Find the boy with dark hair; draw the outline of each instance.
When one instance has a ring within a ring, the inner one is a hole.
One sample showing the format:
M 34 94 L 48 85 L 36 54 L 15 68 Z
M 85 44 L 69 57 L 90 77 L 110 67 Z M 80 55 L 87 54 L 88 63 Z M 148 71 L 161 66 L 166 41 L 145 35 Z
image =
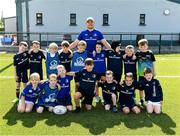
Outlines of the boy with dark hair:
M 43 80 L 43 73 L 42 64 L 42 60 L 45 59 L 44 53 L 38 49 L 40 49 L 40 43 L 37 41 L 33 41 L 32 44 L 31 50 L 29 52 L 29 57 L 30 55 L 29 60 L 29 64 L 30 62 L 29 66 L 30 70 L 30 74 L 35 73 L 35 72 L 39 74 L 40 76 L 40 80 Z
M 29 66 L 29 59 L 28 48 L 28 44 L 26 42 L 22 41 L 21 43 L 20 41 L 19 47 L 19 51 L 16 55 L 15 54 L 13 58 L 14 70 L 14 74 L 16 82 L 16 99 L 15 99 L 11 102 L 17 102 L 19 99 L 20 90 L 21 82 L 24 83 L 24 87 L 28 81 L 28 77 L 27 70 Z
M 75 93 L 74 97 L 76 108 L 75 112 L 80 112 L 80 99 L 83 98 L 85 99 L 83 101 L 87 110 L 91 110 L 92 109 L 92 105 L 93 97 L 95 96 L 95 92 L 97 83 L 97 78 L 96 74 L 93 70 L 94 65 L 93 60 L 94 59 L 88 58 L 85 61 L 85 68 L 82 70 L 76 73 L 75 78 L 75 80 L 78 85 L 78 89 Z
M 61 48 L 62 48 L 59 52 L 59 58 L 60 62 L 65 68 L 67 72 L 71 71 L 71 67 L 72 53 L 70 49 L 69 51 L 69 45 L 70 45 L 68 41 L 63 41 L 61 44 Z
M 147 103 L 146 108 L 148 113 L 152 113 L 154 112 L 155 114 L 159 114 L 161 113 L 161 109 L 163 98 L 163 94 L 161 86 L 158 80 L 153 78 L 153 71 L 151 69 L 147 68 L 144 73 L 144 75 L 145 79 L 141 81 L 140 82 L 140 86 L 143 91 L 144 89 L 145 95 L 145 101 L 147 101 Z

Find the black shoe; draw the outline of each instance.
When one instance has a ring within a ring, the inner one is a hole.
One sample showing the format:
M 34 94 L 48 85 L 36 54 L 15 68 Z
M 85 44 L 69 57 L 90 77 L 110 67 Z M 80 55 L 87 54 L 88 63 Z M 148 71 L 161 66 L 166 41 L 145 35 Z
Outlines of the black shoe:
M 75 107 L 77 108 L 73 111 L 76 113 L 79 113 L 81 108 L 80 107 Z

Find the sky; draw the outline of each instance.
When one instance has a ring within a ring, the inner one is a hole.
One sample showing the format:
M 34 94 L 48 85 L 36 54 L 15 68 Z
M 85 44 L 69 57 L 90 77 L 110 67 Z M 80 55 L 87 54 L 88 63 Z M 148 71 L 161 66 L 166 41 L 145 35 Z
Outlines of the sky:
M 16 9 L 15 0 L 0 0 L 0 18 L 3 14 L 3 17 L 9 17 L 16 16 Z

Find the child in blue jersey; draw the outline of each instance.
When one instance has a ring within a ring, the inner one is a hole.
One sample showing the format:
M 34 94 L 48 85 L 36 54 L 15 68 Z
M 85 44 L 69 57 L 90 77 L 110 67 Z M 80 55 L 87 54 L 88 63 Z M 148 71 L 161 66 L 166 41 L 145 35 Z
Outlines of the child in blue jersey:
M 102 50 L 102 43 L 98 42 L 96 44 L 95 51 L 93 53 L 92 58 L 94 61 L 94 66 L 93 70 L 96 72 L 97 76 L 97 77 L 101 78 L 99 80 L 103 79 L 102 80 L 105 78 L 106 66 L 106 54 L 104 50 Z M 99 96 L 99 90 L 97 86 L 96 95 L 96 102 L 99 102 L 100 98 L 102 102 L 103 101 Z
M 61 48 L 63 49 L 59 50 L 59 58 L 60 62 L 65 68 L 67 72 L 71 71 L 71 65 L 72 55 L 73 55 L 71 50 L 69 48 L 69 42 L 67 41 L 63 41 L 61 44 Z
M 53 111 L 53 107 L 56 106 L 57 95 L 58 95 L 60 88 L 58 83 L 57 85 L 57 75 L 55 74 L 50 74 L 49 76 L 49 80 L 44 83 L 43 82 L 42 92 L 41 96 L 38 99 L 38 101 L 37 106 L 38 106 L 36 110 L 37 110 L 37 113 L 43 113 L 45 107 L 47 107 L 49 112 L 52 112 Z
M 125 47 L 125 55 L 123 55 L 124 70 L 124 74 L 129 73 L 129 72 L 133 73 L 133 78 L 136 82 L 137 80 L 137 75 L 136 64 L 137 60 L 135 55 L 134 52 L 134 47 L 131 45 L 129 45 Z
M 20 90 L 21 83 L 23 83 L 25 87 L 28 80 L 28 75 L 27 71 L 29 66 L 29 59 L 28 48 L 28 44 L 26 42 L 22 41 L 23 42 L 20 42 L 19 46 L 19 50 L 17 54 L 15 55 L 14 55 L 13 59 L 14 71 L 14 75 L 16 82 L 16 99 L 15 99 L 11 102 L 17 102 L 19 98 Z
M 71 71 L 76 72 L 78 72 L 84 68 L 85 64 L 84 64 L 86 57 L 87 59 L 87 54 L 88 56 L 86 49 L 85 51 L 86 47 L 86 42 L 85 41 L 81 41 L 78 43 L 77 50 L 78 51 L 73 52 L 72 63 L 72 67 Z
M 138 41 L 138 46 L 139 50 L 137 50 L 136 55 L 138 63 L 138 71 L 139 81 L 143 80 L 144 78 L 144 71 L 146 68 L 150 68 L 153 72 L 153 76 L 155 76 L 155 57 L 151 50 L 148 49 L 148 41 L 146 39 L 142 39 Z M 143 93 L 144 92 L 140 91 L 140 105 L 143 105 L 144 103 L 142 97 L 143 97 Z
M 133 74 L 131 73 L 126 73 L 125 76 L 125 81 L 121 84 L 120 88 L 120 92 L 119 97 L 120 107 L 123 112 L 123 113 L 127 114 L 130 113 L 131 110 L 135 113 L 137 114 L 140 113 L 140 107 L 139 109 L 135 102 L 134 94 L 136 89 L 139 89 L 139 86 L 137 82 L 134 82 L 133 78 Z
M 145 79 L 141 81 L 140 82 L 140 86 L 143 91 L 144 89 L 145 95 L 145 101 L 147 101 L 147 103 L 146 108 L 148 113 L 152 113 L 154 112 L 156 114 L 160 114 L 161 112 L 161 108 L 163 100 L 163 92 L 160 84 L 158 80 L 153 78 L 153 72 L 152 70 L 147 68 L 144 73 L 144 75 Z
M 52 74 L 57 74 L 57 67 L 60 63 L 58 50 L 58 46 L 57 44 L 53 42 L 54 43 L 50 43 L 49 46 L 49 51 L 45 51 L 40 49 L 38 50 L 43 51 L 46 58 L 46 73 L 48 79 L 49 77 L 49 75 Z
M 41 85 L 39 82 L 40 82 L 40 77 L 38 73 L 32 73 L 30 76 L 30 84 L 26 85 L 26 86 L 21 94 L 20 99 L 18 106 L 17 111 L 21 113 L 27 112 L 31 112 L 35 103 L 37 99 L 41 93 L 42 86 Z
M 62 65 L 58 65 L 57 69 L 58 71 L 58 83 L 60 84 L 61 88 L 61 89 L 58 94 L 57 97 L 57 105 L 61 105 L 66 106 L 68 111 L 72 111 L 73 108 L 71 98 L 71 93 L 70 89 L 71 89 L 70 85 L 71 81 L 73 78 L 73 76 L 67 75 L 66 74 L 66 70 L 64 66 Z
M 105 110 L 110 110 L 111 107 L 112 109 L 113 112 L 117 112 L 118 111 L 117 108 L 116 103 L 117 105 L 117 96 L 118 98 L 117 94 L 119 87 L 119 86 L 116 81 L 113 81 L 113 72 L 109 70 L 107 72 L 106 70 L 105 78 L 106 78 L 104 82 L 100 82 L 98 83 L 100 87 L 102 87 L 104 103 Z

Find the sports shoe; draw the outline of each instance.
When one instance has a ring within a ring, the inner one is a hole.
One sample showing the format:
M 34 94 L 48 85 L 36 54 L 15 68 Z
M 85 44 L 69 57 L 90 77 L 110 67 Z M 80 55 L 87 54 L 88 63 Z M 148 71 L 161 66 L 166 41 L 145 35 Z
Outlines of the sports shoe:
M 80 111 L 80 107 L 75 107 L 77 108 L 73 111 L 76 113 L 79 113 Z
M 19 100 L 20 99 L 16 98 L 11 102 L 13 103 L 17 103 Z
M 112 112 L 116 113 L 118 110 L 116 106 L 113 106 L 112 111 Z
M 98 96 L 96 96 L 95 101 L 97 103 L 99 103 L 100 99 L 100 97 Z

